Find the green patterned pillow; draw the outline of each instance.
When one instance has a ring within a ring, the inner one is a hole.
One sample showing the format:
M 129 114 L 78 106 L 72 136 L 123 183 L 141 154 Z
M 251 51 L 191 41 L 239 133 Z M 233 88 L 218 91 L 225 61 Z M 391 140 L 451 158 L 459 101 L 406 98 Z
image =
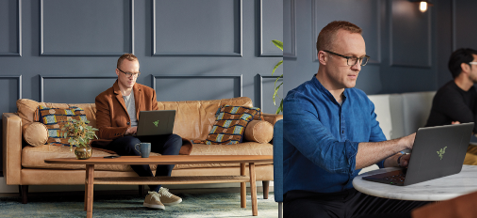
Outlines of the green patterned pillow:
M 79 120 L 87 121 L 85 113 L 83 109 L 78 107 L 60 108 L 50 108 L 43 106 L 39 106 L 38 113 L 39 121 L 43 123 L 47 127 L 48 131 L 48 139 L 46 143 L 51 145 L 58 146 L 71 146 L 68 142 L 69 137 L 65 138 L 61 132 L 62 127 L 72 119 Z
M 254 116 L 261 113 L 260 108 L 252 107 L 236 106 L 224 105 L 217 113 L 216 120 L 204 144 L 222 144 L 224 145 L 241 143 L 243 140 L 243 135 L 245 128 L 249 122 L 253 120 Z

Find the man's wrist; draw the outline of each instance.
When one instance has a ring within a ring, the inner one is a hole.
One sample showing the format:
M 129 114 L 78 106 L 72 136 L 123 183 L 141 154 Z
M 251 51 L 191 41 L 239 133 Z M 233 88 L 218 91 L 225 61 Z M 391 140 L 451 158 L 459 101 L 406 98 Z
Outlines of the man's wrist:
M 401 154 L 397 159 L 398 168 L 399 167 L 401 167 L 401 158 L 406 154 L 402 154 L 401 152 Z

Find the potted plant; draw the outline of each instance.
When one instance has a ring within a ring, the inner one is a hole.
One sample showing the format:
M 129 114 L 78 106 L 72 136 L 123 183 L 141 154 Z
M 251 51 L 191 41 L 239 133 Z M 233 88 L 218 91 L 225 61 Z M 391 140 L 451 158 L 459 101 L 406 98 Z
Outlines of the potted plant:
M 276 104 L 276 97 L 278 93 L 278 91 L 283 84 L 283 82 L 281 82 L 277 87 L 277 81 L 282 78 L 283 78 L 283 74 L 276 78 L 276 79 L 274 83 L 274 88 L 273 101 L 275 106 Z M 283 42 L 282 42 L 278 40 L 272 40 L 272 43 L 277 47 L 283 51 Z M 279 106 L 277 109 L 276 114 L 278 114 L 283 111 L 283 99 L 281 99 Z M 273 75 L 278 67 L 283 63 L 283 60 L 280 60 L 274 67 L 271 75 L 273 76 Z
M 77 146 L 74 151 L 76 158 L 81 160 L 88 159 L 92 156 L 92 149 L 90 145 L 91 140 L 97 138 L 95 131 L 99 130 L 88 125 L 89 121 L 87 120 L 80 120 L 72 119 L 62 127 L 63 134 L 64 138 L 69 137 L 68 142 L 70 145 L 70 150 L 73 151 L 73 146 Z

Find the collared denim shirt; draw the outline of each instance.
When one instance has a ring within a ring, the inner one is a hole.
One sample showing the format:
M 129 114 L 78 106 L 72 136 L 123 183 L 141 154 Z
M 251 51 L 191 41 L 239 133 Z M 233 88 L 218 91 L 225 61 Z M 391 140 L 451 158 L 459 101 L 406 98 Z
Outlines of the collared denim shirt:
M 344 89 L 342 105 L 339 104 L 328 90 L 324 88 L 314 75 L 310 81 L 306 82 L 289 92 L 284 100 L 284 160 L 283 164 L 284 176 L 284 193 L 293 190 L 301 190 L 322 193 L 331 193 L 353 188 L 352 181 L 358 174 L 360 170 L 355 170 L 357 150 L 359 142 L 377 142 L 386 140 L 377 120 L 374 110 L 374 105 L 363 91 L 355 88 Z M 377 164 L 382 169 L 384 159 Z

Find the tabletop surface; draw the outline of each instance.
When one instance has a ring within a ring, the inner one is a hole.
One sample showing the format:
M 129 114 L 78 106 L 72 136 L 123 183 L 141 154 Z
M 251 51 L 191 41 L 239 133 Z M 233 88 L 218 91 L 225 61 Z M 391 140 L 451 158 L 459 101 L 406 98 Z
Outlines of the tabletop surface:
M 393 199 L 424 201 L 440 201 L 453 198 L 472 192 L 477 191 L 477 166 L 469 165 L 463 165 L 462 171 L 460 173 L 440 178 L 405 186 L 398 186 L 363 180 L 362 177 L 368 176 L 395 170 L 399 168 L 384 168 L 368 172 L 358 176 L 353 181 L 353 185 L 356 190 L 374 196 Z
M 139 156 L 123 156 L 115 158 L 92 157 L 86 160 L 78 160 L 75 158 L 64 158 L 46 159 L 45 162 L 48 163 L 77 164 L 127 164 L 131 165 L 138 164 L 140 165 L 145 164 L 183 164 L 206 163 L 247 163 L 268 162 L 273 161 L 273 155 L 196 155 L 165 155 L 163 156 L 151 156 L 148 158 L 142 158 Z

